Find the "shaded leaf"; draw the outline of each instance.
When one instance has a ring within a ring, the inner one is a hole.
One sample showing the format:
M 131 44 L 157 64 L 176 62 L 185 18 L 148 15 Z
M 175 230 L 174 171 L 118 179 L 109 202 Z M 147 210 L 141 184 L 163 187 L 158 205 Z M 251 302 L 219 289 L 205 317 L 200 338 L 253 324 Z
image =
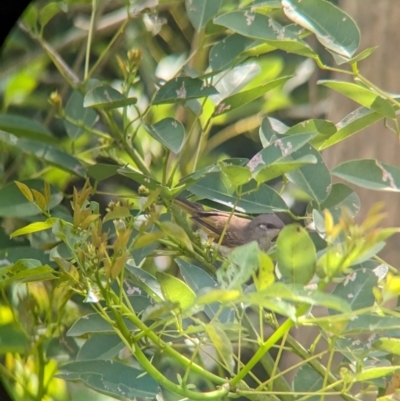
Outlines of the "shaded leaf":
M 0 141 L 16 148 L 28 154 L 32 155 L 45 162 L 55 166 L 63 170 L 83 178 L 86 177 L 85 169 L 81 162 L 76 158 L 52 145 L 28 139 L 20 138 L 5 132 L 0 132 Z
M 110 86 L 106 85 L 96 87 L 91 90 L 85 95 L 83 103 L 83 107 L 98 107 L 108 109 L 123 107 L 131 105 L 137 103 L 137 98 L 126 98 L 119 92 Z
M 125 347 L 125 345 L 117 334 L 99 334 L 95 335 L 92 335 L 83 345 L 80 349 L 77 356 L 77 361 L 83 360 L 106 359 L 112 359 L 117 356 L 120 351 Z
M 67 115 L 78 123 L 84 125 L 88 127 L 92 127 L 95 123 L 98 117 L 97 113 L 93 109 L 89 108 L 84 108 L 83 104 L 84 98 L 79 92 L 73 91 L 66 105 L 65 111 Z M 82 127 L 74 124 L 68 121 L 64 120 L 63 121 L 66 130 L 69 137 L 74 140 L 80 137 L 86 130 Z
M 237 195 L 235 186 L 228 181 L 221 173 L 211 173 L 201 179 L 196 183 L 188 188 L 189 192 L 227 206 L 232 207 L 236 204 L 236 210 L 251 214 L 270 213 L 276 211 L 282 211 L 287 210 L 287 206 L 284 201 L 276 191 L 262 183 L 257 190 L 256 182 L 252 181 L 242 187 L 242 192 L 247 194 L 241 196 L 237 203 Z
M 195 99 L 205 97 L 212 95 L 218 94 L 217 90 L 212 86 L 201 80 L 196 78 L 182 77 L 178 77 L 164 84 L 158 91 L 154 99 L 153 104 L 174 103 L 180 101 L 185 101 L 189 99 Z
M 374 272 L 369 269 L 361 268 L 354 271 L 346 276 L 344 281 L 338 284 L 332 292 L 332 294 L 337 296 L 347 301 L 351 307 L 353 311 L 360 309 L 369 307 L 374 305 L 375 301 L 373 294 L 373 288 L 377 285 L 378 279 Z
M 208 21 L 209 21 L 216 15 L 218 11 L 220 6 L 221 0 L 185 0 L 185 6 L 187 15 L 192 24 L 197 31 L 199 31 L 205 27 Z
M 303 364 L 298 370 L 294 378 L 293 383 L 293 390 L 298 393 L 305 392 L 309 392 L 311 395 L 313 392 L 317 392 L 321 390 L 323 386 L 323 379 L 311 366 L 307 364 Z M 307 399 L 310 401 L 316 401 L 320 400 L 320 396 L 318 395 L 316 396 L 312 396 Z
M 27 350 L 28 344 L 28 339 L 26 335 L 17 325 L 11 324 L 2 324 L 0 327 L 0 355 L 3 355 L 7 353 L 14 353 L 23 354 Z
M 205 330 L 216 350 L 224 365 L 230 373 L 233 373 L 234 366 L 233 351 L 233 347 L 229 338 L 221 326 L 216 323 L 208 324 L 205 326 Z
M 202 289 L 207 288 L 218 288 L 217 282 L 206 272 L 202 269 L 181 259 L 175 259 L 175 261 L 179 267 L 182 276 L 186 282 L 196 294 L 196 296 L 200 294 Z M 234 312 L 231 308 L 226 308 L 218 314 L 218 320 L 222 323 L 233 322 L 234 316 Z M 216 303 L 205 304 L 204 310 L 207 315 L 212 320 L 219 311 L 221 307 Z
M 146 125 L 144 126 L 147 132 L 155 139 L 161 143 L 170 150 L 175 153 L 178 153 L 181 149 L 184 142 L 185 136 L 185 130 L 182 124 L 178 121 L 172 118 L 166 118 L 150 126 Z
M 31 216 L 35 216 L 40 213 L 39 209 L 34 205 L 22 194 L 17 186 L 14 182 L 6 184 L 3 188 L 0 189 L 0 216 L 7 217 L 17 217 L 21 218 Z M 49 205 L 49 209 L 51 209 L 58 205 L 63 199 L 62 193 L 55 187 L 50 185 L 51 195 Z M 32 180 L 24 180 L 23 182 L 28 188 L 32 188 L 43 192 L 44 185 L 44 181 L 37 179 Z
M 0 114 L 0 129 L 14 135 L 19 138 L 26 138 L 40 141 L 50 143 L 56 143 L 57 139 L 52 136 L 51 132 L 47 130 L 44 126 L 35 120 L 29 119 L 25 117 L 17 115 L 9 114 Z
M 345 162 L 332 169 L 332 174 L 358 186 L 369 189 L 378 190 L 383 190 L 397 192 L 400 190 L 400 167 L 385 164 L 375 159 L 358 159 Z
M 309 45 L 293 33 L 266 15 L 255 13 L 248 10 L 238 10 L 221 15 L 214 19 L 214 24 L 224 26 L 229 29 L 244 36 L 256 39 L 261 39 L 270 45 L 285 51 L 302 55 L 308 57 L 315 57 L 316 55 Z
M 292 154 L 291 157 L 295 160 L 306 155 L 311 155 L 315 156 L 317 160 L 317 164 L 308 164 L 292 172 L 287 173 L 286 176 L 292 183 L 296 185 L 305 192 L 313 199 L 320 203 L 324 201 L 330 193 L 331 187 L 331 175 L 319 152 L 309 145 L 306 145 Z
M 100 163 L 97 163 L 87 168 L 87 175 L 92 178 L 93 178 L 98 181 L 100 181 L 108 178 L 117 174 L 119 168 L 121 167 L 118 165 L 112 165 Z
M 70 362 L 60 367 L 57 377 L 67 380 L 77 381 L 81 381 L 91 388 L 102 393 L 121 399 L 133 399 L 136 397 L 155 397 L 160 391 L 158 384 L 150 375 L 143 375 L 142 371 L 116 361 L 106 360 L 95 360 L 93 361 L 86 361 Z
M 267 92 L 280 85 L 284 83 L 292 77 L 287 76 L 285 77 L 281 77 L 277 79 L 263 84 L 254 88 L 234 94 L 225 98 L 220 102 L 218 104 L 214 112 L 214 116 L 217 116 L 233 110 L 246 104 L 262 96 Z
M 144 270 L 137 267 L 131 265 L 130 260 L 126 264 L 126 271 L 130 273 L 131 277 L 136 284 L 140 287 L 148 294 L 157 302 L 163 301 L 164 296 L 159 283 L 154 276 Z
M 67 336 L 75 337 L 79 337 L 86 334 L 97 333 L 115 333 L 115 330 L 112 325 L 102 318 L 103 317 L 96 313 L 91 313 L 81 317 L 76 321 L 72 325 L 67 332 Z M 127 325 L 128 330 L 133 331 L 138 329 L 125 317 L 123 319 L 125 324 Z M 113 321 L 113 315 L 110 311 L 107 316 Z

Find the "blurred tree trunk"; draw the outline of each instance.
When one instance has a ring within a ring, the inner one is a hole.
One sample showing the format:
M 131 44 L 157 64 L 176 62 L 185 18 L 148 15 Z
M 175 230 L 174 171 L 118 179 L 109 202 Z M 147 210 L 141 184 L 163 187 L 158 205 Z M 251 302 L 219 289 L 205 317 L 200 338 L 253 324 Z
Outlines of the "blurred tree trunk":
M 400 9 L 398 1 L 388 0 L 340 0 L 339 5 L 342 9 L 355 19 L 360 29 L 362 39 L 360 49 L 376 46 L 380 46 L 370 57 L 360 63 L 360 72 L 380 88 L 391 93 L 400 93 L 400 53 L 398 49 L 400 38 Z M 324 159 L 330 168 L 344 161 L 359 158 L 375 158 L 389 164 L 400 166 L 400 142 L 396 135 L 385 127 L 383 119 L 371 127 L 336 145 L 324 152 Z M 384 222 L 384 226 L 400 226 L 400 193 L 379 192 L 355 188 L 361 199 L 361 210 L 358 216 L 359 220 L 363 219 L 370 208 L 376 203 L 381 201 L 385 202 L 385 207 L 388 217 Z M 327 118 L 336 123 L 358 106 L 340 94 L 332 93 Z M 399 244 L 400 238 L 397 234 L 388 241 L 388 245 L 383 252 L 382 257 L 390 263 L 400 268 L 400 248 Z M 342 80 L 347 78 L 338 74 L 332 78 Z

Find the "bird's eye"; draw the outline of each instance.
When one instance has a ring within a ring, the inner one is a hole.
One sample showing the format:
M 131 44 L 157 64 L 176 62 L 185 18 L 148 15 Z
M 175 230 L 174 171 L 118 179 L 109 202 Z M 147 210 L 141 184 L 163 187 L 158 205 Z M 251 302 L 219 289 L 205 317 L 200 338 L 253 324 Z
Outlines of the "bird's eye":
M 261 230 L 265 230 L 265 231 L 269 229 L 274 229 L 277 227 L 274 224 L 268 223 L 265 224 L 263 223 L 259 224 L 258 226 Z

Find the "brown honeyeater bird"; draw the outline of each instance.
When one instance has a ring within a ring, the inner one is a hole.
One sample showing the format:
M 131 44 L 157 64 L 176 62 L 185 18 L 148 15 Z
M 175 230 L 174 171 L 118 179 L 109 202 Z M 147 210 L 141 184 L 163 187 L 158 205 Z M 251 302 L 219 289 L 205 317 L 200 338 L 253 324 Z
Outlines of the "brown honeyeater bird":
M 187 212 L 195 223 L 199 228 L 202 234 L 214 240 L 214 244 L 218 244 L 225 228 L 227 225 L 221 244 L 219 251 L 225 255 L 236 247 L 256 240 L 261 251 L 267 251 L 270 247 L 272 241 L 279 233 L 284 226 L 282 220 L 274 214 L 261 214 L 251 220 L 231 214 L 232 213 L 213 210 L 204 210 L 200 204 L 194 203 L 182 198 L 176 198 L 174 201 L 179 207 Z

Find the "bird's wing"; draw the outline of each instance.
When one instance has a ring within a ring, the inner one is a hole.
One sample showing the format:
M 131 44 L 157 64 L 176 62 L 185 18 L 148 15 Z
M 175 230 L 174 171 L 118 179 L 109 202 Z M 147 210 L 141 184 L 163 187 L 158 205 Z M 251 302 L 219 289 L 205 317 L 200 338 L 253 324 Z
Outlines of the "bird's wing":
M 191 219 L 211 237 L 215 239 L 215 242 L 218 242 L 227 222 L 226 213 L 206 211 L 200 211 L 193 215 Z M 229 223 L 230 229 L 226 229 L 222 244 L 226 246 L 233 247 L 243 245 L 244 241 L 234 233 L 238 232 L 242 232 L 243 228 L 248 224 L 248 220 L 232 216 Z

